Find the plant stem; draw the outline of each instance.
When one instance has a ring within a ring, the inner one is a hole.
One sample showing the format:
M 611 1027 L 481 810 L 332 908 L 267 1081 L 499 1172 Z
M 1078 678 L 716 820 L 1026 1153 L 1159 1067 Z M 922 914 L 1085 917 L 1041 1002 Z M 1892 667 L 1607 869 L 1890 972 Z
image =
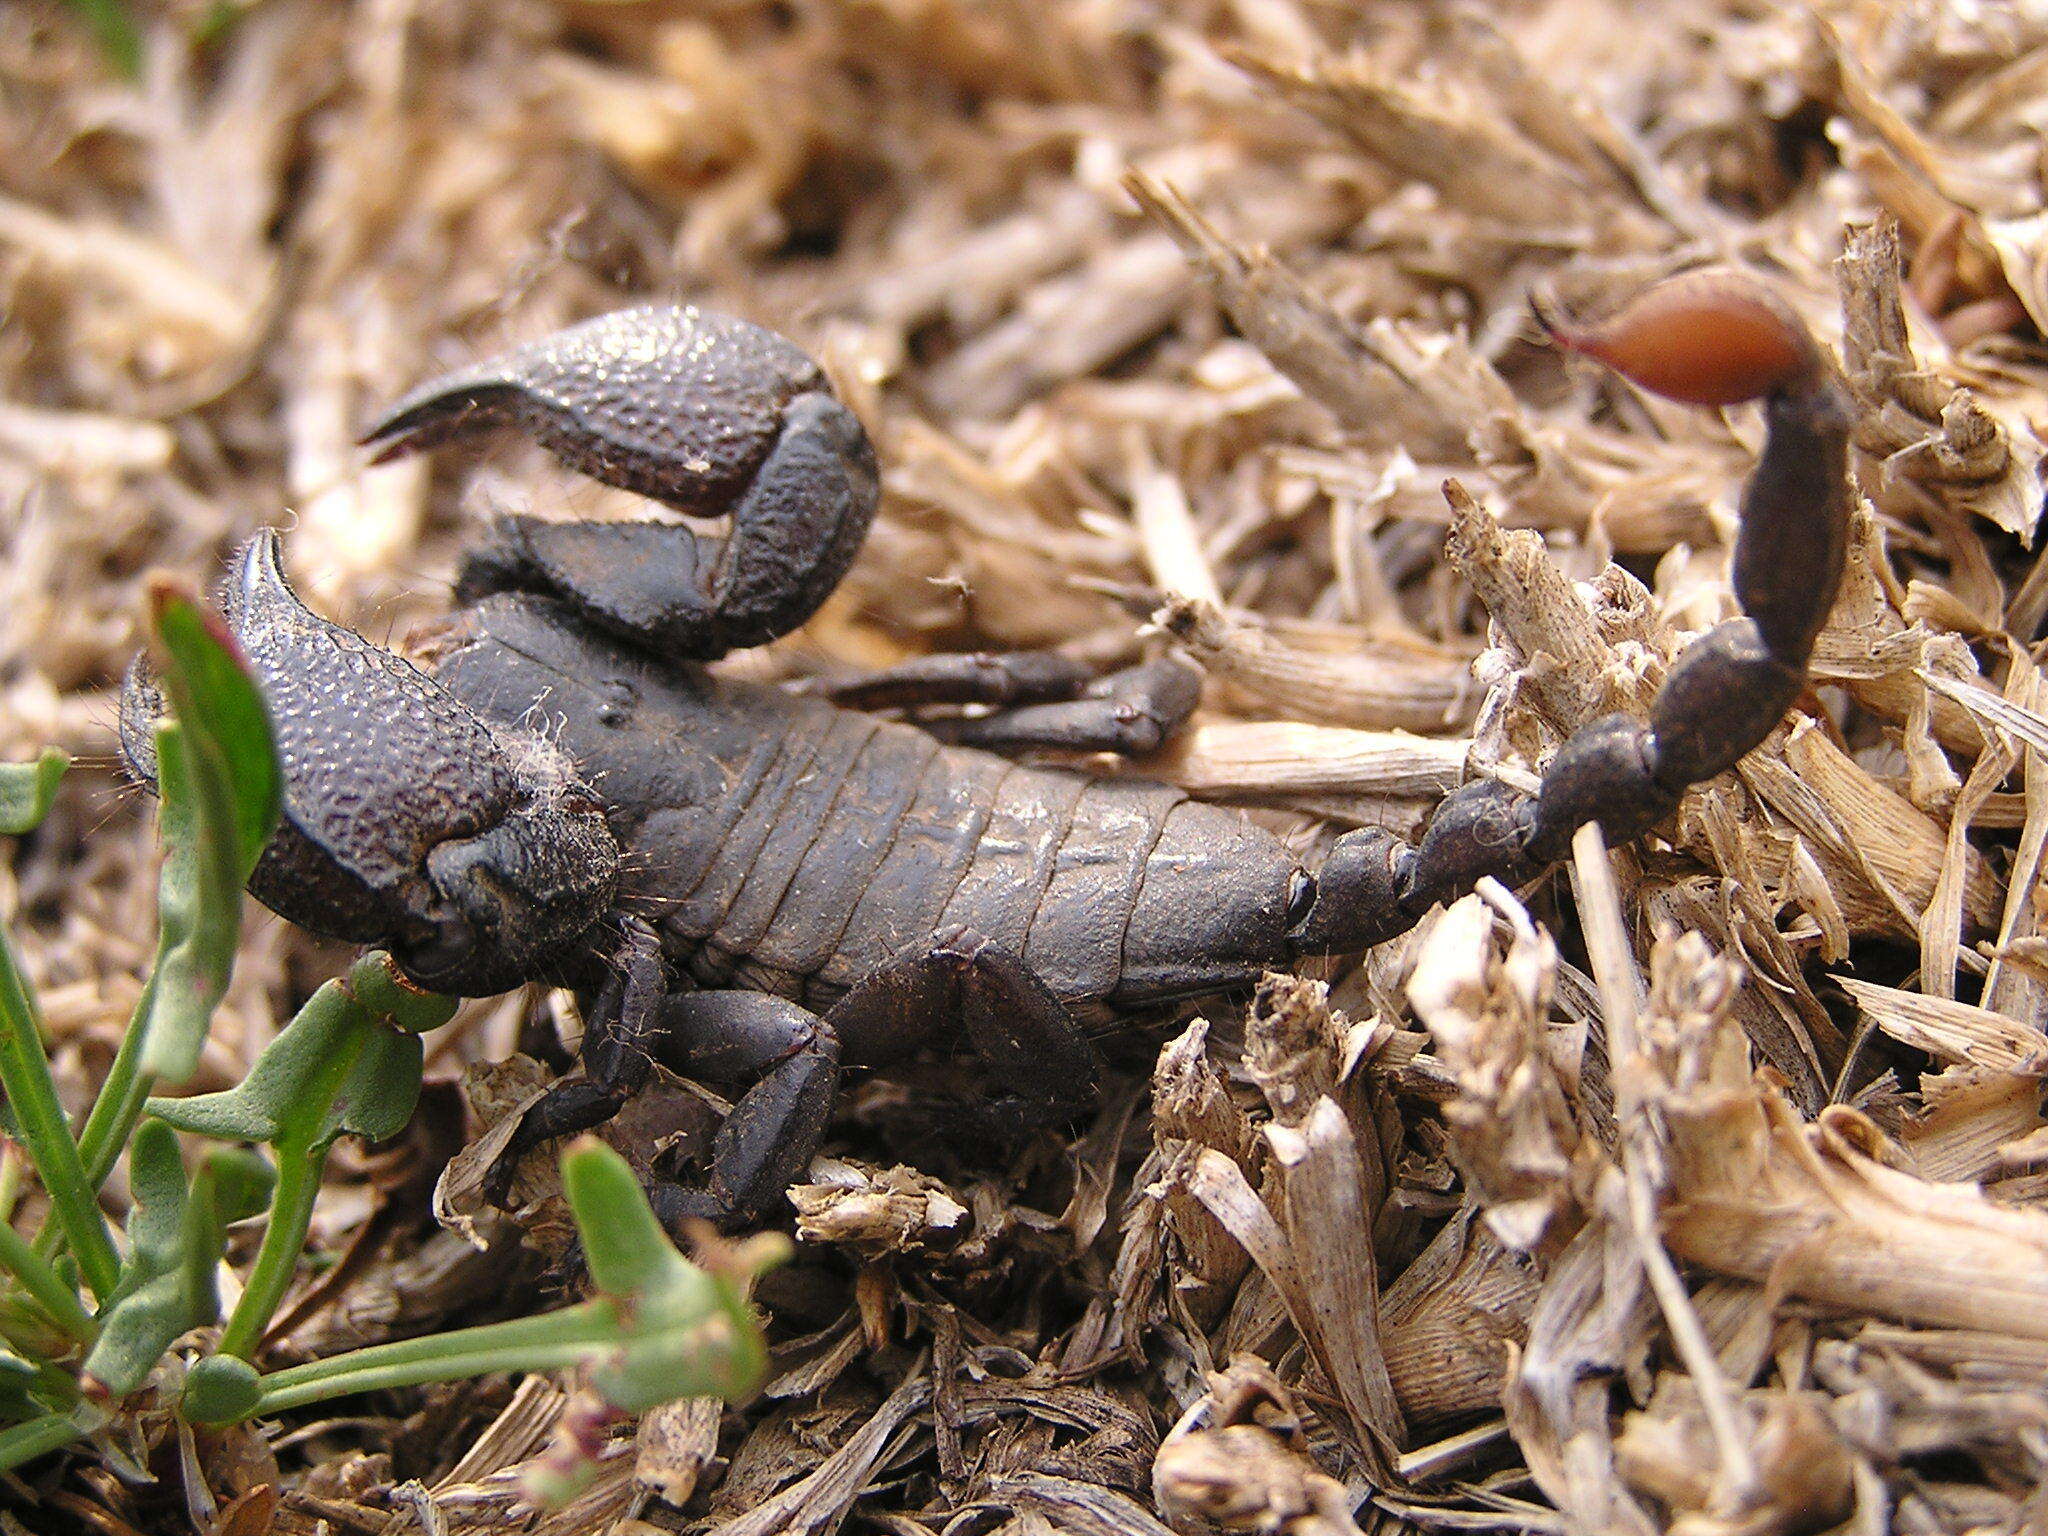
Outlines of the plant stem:
M 37 1023 L 37 1012 L 4 933 L 0 933 L 0 1076 L 22 1141 L 35 1165 L 57 1221 L 94 1296 L 103 1301 L 117 1285 L 118 1260 L 95 1197 L 96 1185 L 88 1181 L 79 1150 L 56 1094 Z
M 22 1165 L 18 1146 L 9 1138 L 0 1138 L 0 1222 L 10 1221 L 21 1193 Z
M 48 1414 L 0 1430 L 0 1471 L 9 1470 L 82 1436 L 85 1431 L 67 1414 Z
M 153 969 L 134 1008 L 116 1054 L 81 1132 L 80 1154 L 90 1185 L 96 1190 L 104 1183 L 128 1142 L 154 1081 L 139 1068 L 156 987 L 156 973 Z
M 0 1267 L 10 1271 L 59 1328 L 80 1344 L 89 1344 L 94 1337 L 93 1321 L 82 1306 L 73 1288 L 62 1280 L 51 1266 L 4 1220 L 0 1220 Z
M 328 1152 L 342 1125 L 332 1114 L 334 1105 L 380 1026 L 343 986 L 329 985 L 318 990 L 286 1028 L 286 1034 L 318 1010 L 332 1010 L 343 1027 L 299 1089 L 288 1119 L 270 1142 L 278 1172 L 267 1229 L 243 1292 L 222 1335 L 219 1352 L 252 1361 L 268 1325 L 288 1287 L 302 1253 Z
M 146 1031 L 157 983 L 156 970 L 153 966 L 125 1029 L 116 1054 L 89 1113 L 79 1139 L 80 1156 L 88 1183 L 95 1191 L 102 1187 L 125 1149 L 155 1080 L 139 1068 L 146 1041 Z M 63 1230 L 52 1223 L 38 1233 L 33 1244 L 36 1254 L 46 1257 L 62 1248 Z
M 220 1340 L 218 1352 L 252 1360 L 267 1325 L 287 1290 L 302 1252 L 324 1166 L 326 1147 L 301 1151 L 278 1146 L 278 1180 L 265 1233 L 247 1282 Z
M 347 1394 L 456 1379 L 500 1371 L 538 1371 L 572 1366 L 587 1360 L 592 1346 L 615 1340 L 619 1325 L 609 1304 L 591 1302 L 552 1313 L 360 1350 L 272 1374 L 262 1379 L 262 1394 L 251 1415 L 274 1413 Z
M 553 1312 L 376 1345 L 269 1373 L 262 1378 L 265 1389 L 291 1387 L 344 1370 L 379 1368 L 431 1358 L 455 1349 L 461 1352 L 556 1343 L 570 1338 L 581 1344 L 613 1336 L 617 1329 L 616 1315 L 607 1303 L 596 1299 Z

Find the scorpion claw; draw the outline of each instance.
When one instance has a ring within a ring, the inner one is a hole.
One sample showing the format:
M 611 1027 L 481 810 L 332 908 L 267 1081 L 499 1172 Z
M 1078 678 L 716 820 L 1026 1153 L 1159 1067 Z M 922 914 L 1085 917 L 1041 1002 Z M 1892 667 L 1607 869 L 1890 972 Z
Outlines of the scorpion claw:
M 694 515 L 719 516 L 745 489 L 781 434 L 783 409 L 798 396 L 826 389 L 817 365 L 792 343 L 759 327 L 691 307 L 646 306 L 610 313 L 568 328 L 502 356 L 434 380 L 406 395 L 362 436 L 384 461 L 507 426 L 524 429 L 580 472 Z
M 834 398 L 818 366 L 791 342 L 763 328 L 691 307 L 650 306 L 602 316 L 413 392 L 364 435 L 380 462 L 502 427 L 522 429 L 578 472 L 696 517 L 731 516 L 733 532 L 724 539 L 657 523 L 550 524 L 529 518 L 502 519 L 492 545 L 470 558 L 458 593 L 466 600 L 507 589 L 541 592 L 560 600 L 601 629 L 668 654 L 708 658 L 771 639 L 807 619 L 843 576 L 865 536 L 880 493 L 874 452 L 856 417 Z
M 410 663 L 307 610 L 282 575 L 276 533 L 265 531 L 242 548 L 223 596 L 228 622 L 250 663 L 270 712 L 285 784 L 283 820 L 249 882 L 252 892 L 280 915 L 317 933 L 386 946 L 413 980 L 436 990 L 477 995 L 506 989 L 535 974 L 609 906 L 617 861 L 617 848 L 596 802 L 550 749 L 525 744 L 515 757 L 479 717 Z M 162 703 L 145 671 L 137 670 L 123 695 L 122 747 L 138 777 L 154 780 L 154 753 L 144 748 Z

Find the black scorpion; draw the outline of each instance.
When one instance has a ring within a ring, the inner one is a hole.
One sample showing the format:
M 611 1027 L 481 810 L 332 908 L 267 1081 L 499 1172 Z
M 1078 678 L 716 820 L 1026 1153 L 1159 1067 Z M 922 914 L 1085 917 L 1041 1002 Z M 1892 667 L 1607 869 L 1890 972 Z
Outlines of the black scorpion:
M 542 977 L 576 986 L 586 1009 L 583 1069 L 528 1111 L 493 1174 L 502 1201 L 516 1159 L 541 1142 L 611 1117 L 659 1059 L 699 1079 L 748 1085 L 714 1140 L 708 1183 L 655 1189 L 665 1219 L 758 1220 L 807 1166 L 831 1112 L 843 1066 L 877 1066 L 923 1045 L 939 1026 L 964 1030 L 998 1086 L 990 1111 L 1042 1125 L 1092 1100 L 1095 1056 L 1083 1027 L 1194 995 L 1236 991 L 1303 956 L 1358 951 L 1400 933 L 1487 874 L 1518 885 L 1564 855 L 1575 829 L 1596 819 L 1611 842 L 1638 836 L 1762 741 L 1796 699 L 1845 559 L 1849 409 L 1829 362 L 1782 303 L 1753 280 L 1721 272 L 1679 278 L 1650 291 L 1605 326 L 1559 338 L 1659 392 L 1701 405 L 1761 398 L 1768 436 L 1744 495 L 1732 579 L 1744 614 L 1699 636 L 1677 657 L 1646 721 L 1618 715 L 1586 724 L 1557 751 L 1533 797 L 1484 778 L 1447 797 L 1415 848 L 1379 829 L 1343 834 L 1314 873 L 1244 817 L 1156 783 L 1030 766 L 822 699 L 714 676 L 702 663 L 786 633 L 813 613 L 853 562 L 879 499 L 868 437 L 807 356 L 773 332 L 693 308 L 639 308 L 597 319 L 413 393 L 365 437 L 387 459 L 502 426 L 531 434 L 573 468 L 689 515 L 730 518 L 723 535 L 666 522 L 560 523 L 505 517 L 461 571 L 455 622 L 417 666 L 306 610 L 284 580 L 274 533 L 248 543 L 224 592 L 228 618 L 268 699 L 287 782 L 285 818 L 250 885 L 270 908 L 317 933 L 384 946 L 422 987 L 482 996 Z M 962 729 L 983 744 L 1146 750 L 1193 708 L 1199 680 L 1171 657 L 1094 681 L 1056 656 L 930 658 L 845 694 L 865 705 L 947 700 L 1005 706 Z M 123 700 L 123 747 L 144 776 L 160 699 L 138 667 Z

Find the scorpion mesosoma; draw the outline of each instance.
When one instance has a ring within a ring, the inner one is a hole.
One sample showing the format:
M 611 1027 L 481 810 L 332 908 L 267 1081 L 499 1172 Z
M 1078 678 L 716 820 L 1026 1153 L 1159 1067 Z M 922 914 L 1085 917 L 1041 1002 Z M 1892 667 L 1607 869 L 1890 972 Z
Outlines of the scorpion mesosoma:
M 227 616 L 268 699 L 287 780 L 285 819 L 250 883 L 254 894 L 286 918 L 331 937 L 382 944 L 421 986 L 482 996 L 540 977 L 574 985 L 585 1003 L 584 1068 L 529 1109 L 492 1173 L 498 1200 L 525 1151 L 612 1116 L 659 1059 L 697 1078 L 745 1086 L 714 1140 L 708 1181 L 654 1190 L 665 1220 L 757 1221 L 808 1164 L 832 1110 L 842 1068 L 901 1058 L 944 1026 L 965 1032 L 999 1087 L 988 1107 L 1031 1124 L 1074 1113 L 1093 1098 L 1094 1054 L 1083 1028 L 1173 999 L 1234 990 L 1305 955 L 1359 951 L 1397 934 L 1486 875 L 1519 885 L 1562 856 L 1576 828 L 1596 819 L 1611 842 L 1637 837 L 1762 741 L 1798 696 L 1845 559 L 1849 405 L 1828 359 L 1782 302 L 1752 278 L 1696 272 L 1654 287 L 1605 324 L 1557 337 L 1657 392 L 1703 406 L 1762 399 L 1766 440 L 1743 497 L 1732 581 L 1744 614 L 1693 639 L 1672 665 L 1647 721 L 1616 715 L 1584 725 L 1557 750 L 1533 796 L 1481 778 L 1445 799 L 1416 847 L 1374 828 L 1344 833 L 1312 874 L 1264 829 L 1158 783 L 1029 766 L 820 698 L 724 679 L 701 663 L 784 634 L 812 614 L 853 562 L 879 498 L 869 439 L 808 357 L 774 332 L 691 308 L 640 308 L 600 318 L 414 392 L 364 438 L 387 459 L 505 425 L 530 433 L 571 467 L 689 515 L 729 517 L 723 535 L 677 523 L 500 521 L 460 574 L 458 615 L 417 666 L 308 611 L 283 579 L 274 533 L 245 545 L 224 593 Z M 865 704 L 936 698 L 1007 706 L 967 727 L 985 743 L 1143 750 L 1192 709 L 1199 679 L 1172 657 L 1090 683 L 1054 656 L 916 662 L 848 695 Z M 123 746 L 144 776 L 159 697 L 138 668 L 123 699 Z

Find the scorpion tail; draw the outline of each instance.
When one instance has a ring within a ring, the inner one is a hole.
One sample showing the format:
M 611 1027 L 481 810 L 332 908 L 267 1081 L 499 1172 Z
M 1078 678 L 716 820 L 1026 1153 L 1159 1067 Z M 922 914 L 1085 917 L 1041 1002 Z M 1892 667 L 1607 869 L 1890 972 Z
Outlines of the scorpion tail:
M 1803 689 L 1813 643 L 1832 608 L 1844 566 L 1851 499 L 1846 456 L 1853 409 L 1823 351 L 1782 299 L 1751 277 L 1718 271 L 1689 274 L 1652 288 L 1601 325 L 1582 330 L 1546 321 L 1559 344 L 1605 363 L 1644 387 L 1687 403 L 1714 406 L 1761 398 L 1768 435 L 1743 495 L 1732 579 L 1744 614 L 1694 639 L 1677 658 L 1644 721 L 1621 714 L 1583 724 L 1558 750 L 1532 797 L 1488 779 L 1469 783 L 1442 802 L 1417 847 L 1376 828 L 1340 837 L 1322 871 L 1314 900 L 1290 936 L 1298 953 L 1332 953 L 1366 947 L 1405 931 L 1437 904 L 1455 899 L 1486 875 L 1519 885 L 1564 856 L 1578 827 L 1597 820 L 1610 843 L 1635 838 L 1672 812 L 1686 789 L 1727 770 L 1766 738 Z

